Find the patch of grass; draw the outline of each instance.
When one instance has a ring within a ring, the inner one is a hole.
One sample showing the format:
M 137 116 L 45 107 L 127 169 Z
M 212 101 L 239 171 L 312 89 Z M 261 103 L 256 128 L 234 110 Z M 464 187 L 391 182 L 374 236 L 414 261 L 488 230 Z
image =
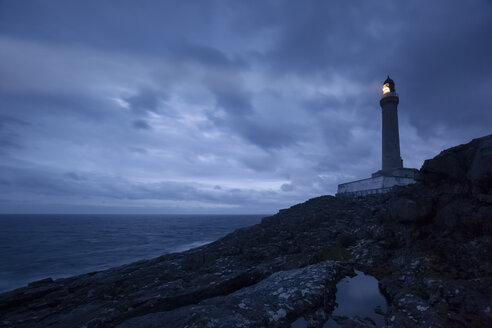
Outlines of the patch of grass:
M 385 265 L 376 265 L 378 266 L 371 267 L 370 273 L 376 277 L 381 277 L 385 276 L 390 275 L 392 274 L 394 270 L 390 267 Z
M 447 261 L 445 257 L 439 252 L 433 251 L 431 250 L 426 256 L 429 260 L 430 264 L 425 270 L 426 274 L 432 277 L 441 277 L 443 273 L 443 272 L 447 272 Z
M 410 290 L 410 291 L 412 294 L 424 300 L 428 300 L 429 299 L 429 295 L 420 287 L 415 287 Z
M 339 238 L 339 242 L 342 246 L 347 247 L 353 246 L 356 245 L 357 241 L 357 237 L 355 235 L 349 234 L 344 234 Z
M 347 251 L 347 249 L 342 246 L 337 244 L 331 247 L 325 248 L 321 250 L 313 256 L 311 263 L 316 263 L 329 260 L 336 261 L 341 261 L 349 259 L 353 256 Z

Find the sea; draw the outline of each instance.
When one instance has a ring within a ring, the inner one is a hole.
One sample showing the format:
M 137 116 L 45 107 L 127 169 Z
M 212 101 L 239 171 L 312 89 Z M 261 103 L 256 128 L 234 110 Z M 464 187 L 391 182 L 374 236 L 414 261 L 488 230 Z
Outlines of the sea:
M 259 223 L 265 215 L 47 215 L 0 215 L 0 293 L 24 286 L 30 282 L 50 277 L 54 279 L 98 271 L 144 259 L 150 259 L 167 253 L 180 252 L 212 242 L 237 229 Z

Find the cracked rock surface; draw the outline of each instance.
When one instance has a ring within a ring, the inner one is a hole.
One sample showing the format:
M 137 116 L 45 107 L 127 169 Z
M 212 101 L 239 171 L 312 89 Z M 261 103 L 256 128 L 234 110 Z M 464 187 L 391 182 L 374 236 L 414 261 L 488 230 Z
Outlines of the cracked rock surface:
M 492 135 L 444 151 L 433 159 L 426 161 L 420 171 L 420 183 L 396 189 L 390 193 L 357 198 L 318 197 L 263 219 L 261 224 L 238 230 L 210 244 L 181 253 L 175 253 L 106 270 L 58 280 L 45 279 L 0 295 L 0 327 L 126 327 L 286 327 L 303 316 L 309 327 L 322 327 L 325 321 L 331 318 L 341 326 L 371 327 L 371 319 L 356 317 L 331 317 L 335 302 L 336 283 L 356 269 L 376 277 L 389 307 L 384 314 L 386 327 L 492 327 Z
M 331 312 L 335 301 L 335 294 L 334 283 L 346 274 L 351 273 L 347 267 L 339 264 L 335 261 L 326 261 L 321 263 L 308 266 L 301 268 L 277 272 L 256 284 L 226 295 L 205 300 L 195 305 L 186 306 L 173 311 L 154 313 L 132 319 L 116 327 L 120 328 L 131 327 L 162 327 L 164 323 L 170 327 L 260 327 L 265 326 L 280 327 L 288 325 L 292 320 L 319 307 L 324 307 Z

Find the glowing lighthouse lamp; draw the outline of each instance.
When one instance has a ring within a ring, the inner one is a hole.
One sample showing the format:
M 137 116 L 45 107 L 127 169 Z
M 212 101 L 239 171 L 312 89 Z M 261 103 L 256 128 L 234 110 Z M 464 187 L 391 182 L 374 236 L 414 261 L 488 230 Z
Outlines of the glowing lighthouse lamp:
M 382 88 L 383 94 L 384 95 L 388 93 L 393 92 L 395 91 L 395 87 L 394 82 L 393 80 L 389 78 L 389 75 L 388 77 L 384 83 Z
M 385 83 L 383 86 L 383 94 L 389 93 L 390 91 L 389 83 Z

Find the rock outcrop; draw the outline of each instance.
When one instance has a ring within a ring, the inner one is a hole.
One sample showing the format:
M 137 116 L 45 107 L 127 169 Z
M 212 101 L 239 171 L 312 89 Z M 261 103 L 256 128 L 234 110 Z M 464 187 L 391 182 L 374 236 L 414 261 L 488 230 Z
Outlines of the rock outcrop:
M 315 198 L 263 219 L 261 224 L 238 230 L 210 244 L 181 253 L 175 253 L 103 271 L 57 280 L 46 279 L 0 295 L 0 327 L 224 327 L 287 327 L 300 317 L 304 317 L 309 327 L 321 327 L 330 317 L 335 305 L 336 283 L 356 269 L 372 275 L 379 279 L 381 291 L 387 300 L 388 308 L 384 315 L 387 327 L 492 327 L 492 135 L 444 151 L 433 159 L 425 162 L 420 172 L 421 183 L 396 189 L 390 193 L 350 199 L 325 196 Z M 371 327 L 371 320 L 357 317 L 332 317 L 341 326 Z

